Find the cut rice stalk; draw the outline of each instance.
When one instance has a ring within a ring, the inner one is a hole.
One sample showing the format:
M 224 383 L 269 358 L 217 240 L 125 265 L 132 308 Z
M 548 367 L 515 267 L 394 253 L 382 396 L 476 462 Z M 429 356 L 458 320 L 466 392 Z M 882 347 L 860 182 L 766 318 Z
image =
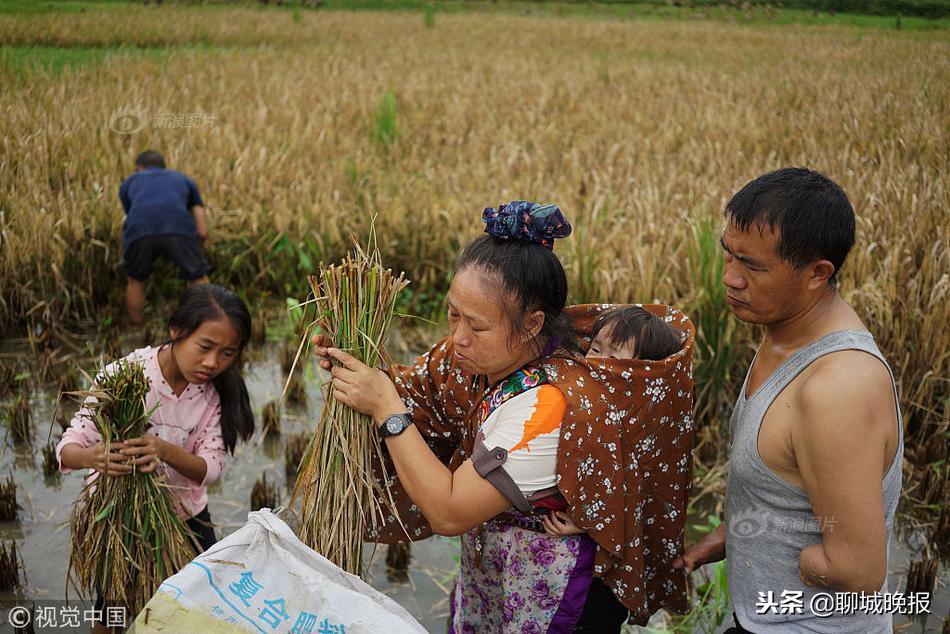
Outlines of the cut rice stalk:
M 43 447 L 43 473 L 46 478 L 53 478 L 59 475 L 59 465 L 56 453 L 56 444 L 51 442 Z
M 404 583 L 409 580 L 408 571 L 411 560 L 411 542 L 396 542 L 388 545 L 386 557 L 386 570 L 387 580 L 393 583 Z
M 267 480 L 266 473 L 263 473 L 260 479 L 256 481 L 252 489 L 250 501 L 252 511 L 256 511 L 265 508 L 273 510 L 277 509 L 280 505 L 280 494 L 277 486 L 275 482 Z
M 23 560 L 18 551 L 16 542 L 12 541 L 8 547 L 6 543 L 0 542 L 0 591 L 4 592 L 16 589 L 21 586 L 22 579 L 25 575 L 25 566 Z
M 307 396 L 305 383 L 302 376 L 302 374 L 299 370 L 291 373 L 288 377 L 285 390 L 284 395 L 289 403 L 299 406 L 304 406 L 307 401 Z
M 262 429 L 265 434 L 280 434 L 281 428 L 279 405 L 278 401 L 269 401 L 264 406 L 262 410 Z
M 32 439 L 31 411 L 30 406 L 29 395 L 24 392 L 20 392 L 6 408 L 5 416 L 8 429 L 8 433 L 15 443 L 22 445 L 29 445 Z
M 17 485 L 11 474 L 6 480 L 0 483 L 0 521 L 16 521 L 18 512 L 21 508 L 17 502 Z

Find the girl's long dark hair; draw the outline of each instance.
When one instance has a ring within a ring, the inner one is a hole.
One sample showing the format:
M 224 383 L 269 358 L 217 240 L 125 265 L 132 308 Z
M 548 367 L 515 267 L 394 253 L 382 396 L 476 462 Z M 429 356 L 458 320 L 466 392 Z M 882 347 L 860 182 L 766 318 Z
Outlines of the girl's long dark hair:
M 226 318 L 238 333 L 240 341 L 235 360 L 227 370 L 213 379 L 212 384 L 220 397 L 222 435 L 225 446 L 232 455 L 238 438 L 247 441 L 254 431 L 254 420 L 245 383 L 240 371 L 240 357 L 251 335 L 252 328 L 250 314 L 245 304 L 236 294 L 219 286 L 211 284 L 203 284 L 190 287 L 182 294 L 179 304 L 168 321 L 169 330 L 176 330 L 177 336 L 172 345 L 188 337 L 206 321 Z

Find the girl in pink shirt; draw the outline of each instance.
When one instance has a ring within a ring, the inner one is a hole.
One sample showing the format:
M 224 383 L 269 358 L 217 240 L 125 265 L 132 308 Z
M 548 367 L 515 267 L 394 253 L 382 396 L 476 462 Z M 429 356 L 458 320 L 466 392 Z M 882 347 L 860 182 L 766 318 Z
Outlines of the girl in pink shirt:
M 202 548 L 207 550 L 216 540 L 207 507 L 207 485 L 217 480 L 223 470 L 225 451 L 233 452 L 237 439 L 247 440 L 255 428 L 247 390 L 237 362 L 251 333 L 251 318 L 243 301 L 232 292 L 210 283 L 187 288 L 168 323 L 170 341 L 158 347 L 146 347 L 133 352 L 125 358 L 143 364 L 150 386 L 146 399 L 146 409 L 152 411 L 148 433 L 139 438 L 111 443 L 108 454 L 86 406 L 80 408 L 56 448 L 61 473 L 83 468 L 95 470 L 89 477 L 120 477 L 133 471 L 148 472 L 161 466 L 180 501 L 179 513 L 195 533 Z

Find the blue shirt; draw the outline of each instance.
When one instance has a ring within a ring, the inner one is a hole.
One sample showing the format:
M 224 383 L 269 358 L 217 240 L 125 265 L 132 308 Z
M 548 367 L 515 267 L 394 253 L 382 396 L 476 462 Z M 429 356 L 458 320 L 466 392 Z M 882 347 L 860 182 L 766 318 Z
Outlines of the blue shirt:
M 137 240 L 150 235 L 181 235 L 198 238 L 197 227 L 191 209 L 197 205 L 204 206 L 197 185 L 188 177 L 174 170 L 151 167 L 130 176 L 119 187 L 119 196 L 126 213 L 123 231 L 124 251 Z

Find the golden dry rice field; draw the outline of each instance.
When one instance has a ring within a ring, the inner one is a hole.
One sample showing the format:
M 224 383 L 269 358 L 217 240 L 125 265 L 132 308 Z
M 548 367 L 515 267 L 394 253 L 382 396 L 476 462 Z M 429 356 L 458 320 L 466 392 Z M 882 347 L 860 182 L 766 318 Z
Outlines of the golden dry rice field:
M 252 301 L 274 305 L 305 294 L 306 274 L 321 260 L 337 260 L 375 214 L 383 257 L 413 281 L 407 310 L 436 315 L 458 247 L 480 232 L 481 208 L 516 198 L 558 203 L 576 229 L 558 250 L 569 271 L 574 301 L 665 301 L 685 306 L 701 329 L 699 491 L 722 457 L 721 429 L 756 332 L 730 318 L 718 280 L 718 227 L 725 202 L 745 181 L 780 166 L 807 166 L 824 172 L 845 187 L 858 214 L 858 242 L 844 268 L 842 293 L 866 320 L 897 374 L 907 431 L 905 506 L 924 510 L 921 521 L 935 524 L 946 499 L 950 345 L 950 232 L 947 170 L 950 159 L 950 40 L 946 33 L 702 21 L 608 20 L 487 14 L 439 15 L 428 25 L 420 13 L 299 12 L 165 6 L 90 10 L 79 14 L 0 15 L 0 243 L 0 331 L 9 337 L 90 328 L 122 310 L 120 185 L 140 151 L 151 147 L 198 182 L 209 208 L 214 281 L 236 287 Z M 950 532 L 950 518 L 943 511 L 943 536 Z

